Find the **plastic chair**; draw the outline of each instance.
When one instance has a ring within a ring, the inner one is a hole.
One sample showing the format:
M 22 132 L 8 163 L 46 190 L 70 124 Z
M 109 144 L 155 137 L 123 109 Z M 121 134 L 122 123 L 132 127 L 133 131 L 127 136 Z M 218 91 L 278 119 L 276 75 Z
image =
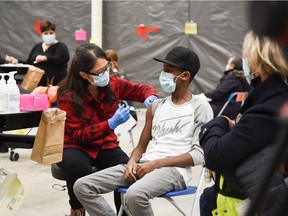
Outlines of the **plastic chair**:
M 234 92 L 230 94 L 227 100 L 219 112 L 217 116 L 217 117 L 221 115 L 229 103 L 238 102 L 236 103 L 241 103 L 241 107 L 242 106 L 245 100 L 248 95 L 248 92 Z
M 166 193 L 160 196 L 159 197 L 159 198 L 163 198 L 170 202 L 183 216 L 188 216 L 188 215 L 179 205 L 173 198 L 173 197 L 187 195 L 191 195 L 197 192 L 197 187 L 195 186 L 188 186 L 187 189 L 182 190 L 172 191 Z M 120 187 L 116 190 L 121 193 L 121 202 L 122 204 L 118 214 L 118 216 L 122 216 L 124 210 L 126 212 L 128 216 L 132 216 L 127 207 L 125 204 L 125 194 L 127 191 L 128 187 Z M 195 197 L 192 208 L 191 215 L 191 216 L 194 215 L 195 208 L 194 208 L 196 205 L 196 197 Z M 199 184 L 201 183 L 199 179 Z

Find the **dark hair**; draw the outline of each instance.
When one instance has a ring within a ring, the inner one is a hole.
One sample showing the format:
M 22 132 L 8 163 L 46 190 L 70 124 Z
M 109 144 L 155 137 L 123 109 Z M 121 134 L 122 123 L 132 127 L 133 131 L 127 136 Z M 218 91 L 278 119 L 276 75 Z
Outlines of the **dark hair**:
M 234 69 L 242 70 L 242 59 L 239 55 L 236 55 L 232 56 L 229 58 L 233 60 L 230 62 L 230 64 L 234 64 Z
M 77 47 L 68 71 L 67 75 L 64 80 L 60 84 L 58 92 L 58 97 L 66 93 L 71 91 L 73 95 L 72 99 L 75 107 L 76 115 L 81 116 L 83 109 L 83 99 L 88 88 L 88 81 L 82 78 L 79 73 L 80 71 L 85 72 L 89 72 L 94 66 L 98 58 L 102 58 L 107 60 L 105 52 L 98 46 L 89 42 L 88 44 L 83 44 Z M 109 84 L 104 87 L 99 87 L 99 89 L 102 89 L 105 93 L 109 102 L 113 103 L 116 99 L 115 95 Z
M 56 29 L 56 24 L 50 21 L 43 21 L 40 25 L 41 32 L 43 33 L 44 31 L 51 30 L 55 31 Z

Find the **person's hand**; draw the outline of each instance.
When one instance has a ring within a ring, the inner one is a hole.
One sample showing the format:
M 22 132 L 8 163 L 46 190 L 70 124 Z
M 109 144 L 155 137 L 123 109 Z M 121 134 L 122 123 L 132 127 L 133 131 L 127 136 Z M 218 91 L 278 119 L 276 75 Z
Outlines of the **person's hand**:
M 130 108 L 129 106 L 125 107 L 124 105 L 121 105 L 116 111 L 114 115 L 108 120 L 108 124 L 110 128 L 114 129 L 119 125 L 125 122 L 129 119 L 130 115 Z
M 43 55 L 37 55 L 34 62 L 32 63 L 37 63 L 45 61 L 47 61 L 47 57 Z
M 144 102 L 145 106 L 148 107 L 149 107 L 152 102 L 157 99 L 159 99 L 154 95 L 150 95 L 152 96 L 147 97 Z
M 229 124 L 229 127 L 230 129 L 234 127 L 235 125 L 235 121 L 231 120 L 229 117 L 225 116 L 222 116 L 226 118 Z
M 136 175 L 137 163 L 132 159 L 130 159 L 127 164 L 125 171 L 124 176 L 125 181 L 129 182 L 133 182 L 137 181 Z
M 5 61 L 12 64 L 17 64 L 18 62 L 19 61 L 15 58 L 11 56 L 6 55 L 5 57 Z
M 143 163 L 137 165 L 136 173 L 137 179 L 139 179 L 146 175 L 147 174 L 151 172 L 157 168 L 157 163 L 155 161 L 152 161 Z

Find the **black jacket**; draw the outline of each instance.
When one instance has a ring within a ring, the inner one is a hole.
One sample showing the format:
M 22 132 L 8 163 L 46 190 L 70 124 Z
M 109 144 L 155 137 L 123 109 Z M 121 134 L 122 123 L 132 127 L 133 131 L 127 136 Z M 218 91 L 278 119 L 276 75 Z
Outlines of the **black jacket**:
M 49 83 L 54 76 L 53 86 L 54 85 L 56 85 L 66 76 L 67 72 L 67 67 L 69 59 L 69 51 L 67 47 L 63 42 L 59 42 L 55 44 L 50 47 L 45 51 L 43 51 L 42 44 L 42 42 L 35 45 L 34 46 L 30 52 L 30 53 L 27 60 L 25 61 L 19 61 L 22 63 L 33 65 L 45 71 L 45 73 L 42 77 L 38 85 L 39 86 L 47 86 L 47 78 L 49 78 Z M 39 55 L 44 55 L 46 56 L 48 60 L 43 62 L 40 62 L 35 64 L 34 62 L 36 58 Z
M 215 89 L 211 91 L 205 92 L 205 96 L 212 99 L 210 103 L 211 106 L 213 110 L 214 116 L 214 117 L 218 115 L 219 112 L 228 98 L 231 93 L 236 92 L 245 92 L 250 90 L 251 88 L 246 79 L 243 71 L 235 70 L 228 70 L 230 71 L 225 71 L 223 76 L 221 78 L 219 83 Z M 222 115 L 225 115 L 232 119 L 236 116 L 235 115 L 239 112 L 240 107 L 240 103 L 229 103 L 225 110 L 223 111 Z
M 274 142 L 277 135 L 279 119 L 278 119 L 280 108 L 282 107 L 283 103 L 288 101 L 288 87 L 278 75 L 273 75 L 254 89 L 247 98 L 241 110 L 242 116 L 237 124 L 230 130 L 227 120 L 223 117 L 219 117 L 215 118 L 206 124 L 202 126 L 202 130 L 199 135 L 200 139 L 200 144 L 203 148 L 204 152 L 206 166 L 212 170 L 221 173 L 225 176 L 233 176 L 236 169 L 245 159 Z M 213 190 L 208 189 L 204 191 L 205 197 L 213 197 Z
M 268 145 L 274 140 L 277 133 L 277 129 L 278 123 L 277 118 L 279 114 L 279 111 L 284 102 L 288 101 L 288 87 L 281 79 L 278 75 L 274 75 L 261 84 L 250 93 L 240 111 L 242 113 L 242 117 L 232 130 L 229 129 L 228 121 L 223 117 L 219 117 L 215 118 L 206 124 L 202 126 L 202 131 L 200 134 L 200 143 L 203 148 L 207 167 L 215 171 L 224 172 L 233 172 L 239 163 L 240 163 L 254 153 Z M 272 99 L 277 97 L 277 101 Z

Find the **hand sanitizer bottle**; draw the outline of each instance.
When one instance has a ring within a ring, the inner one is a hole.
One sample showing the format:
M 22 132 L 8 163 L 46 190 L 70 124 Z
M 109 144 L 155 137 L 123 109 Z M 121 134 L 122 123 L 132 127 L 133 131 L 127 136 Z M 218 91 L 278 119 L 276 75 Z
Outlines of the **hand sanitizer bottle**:
M 17 71 L 12 71 L 8 73 L 9 78 L 7 82 L 8 101 L 8 112 L 19 112 L 20 100 L 20 91 L 18 87 L 15 79 L 14 78 L 15 73 L 17 73 Z

